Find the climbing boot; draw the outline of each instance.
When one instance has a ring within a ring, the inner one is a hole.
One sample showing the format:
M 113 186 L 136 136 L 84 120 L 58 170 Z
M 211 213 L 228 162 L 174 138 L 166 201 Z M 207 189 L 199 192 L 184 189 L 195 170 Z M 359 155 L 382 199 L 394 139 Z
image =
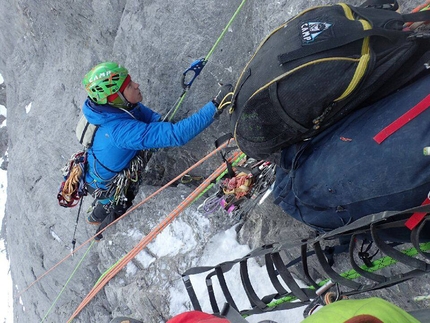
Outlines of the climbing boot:
M 102 222 L 93 218 L 93 214 L 90 214 L 87 218 L 87 222 L 92 225 L 100 225 L 101 223 Z

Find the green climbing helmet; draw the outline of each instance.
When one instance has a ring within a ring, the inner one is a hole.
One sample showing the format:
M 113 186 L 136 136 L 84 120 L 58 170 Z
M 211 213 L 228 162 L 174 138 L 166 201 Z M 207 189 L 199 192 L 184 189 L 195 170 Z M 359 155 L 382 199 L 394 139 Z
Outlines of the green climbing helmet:
M 86 74 L 82 82 L 90 99 L 94 102 L 98 104 L 107 104 L 107 97 L 119 91 L 122 85 L 128 74 L 128 70 L 114 62 L 105 62 L 100 64 L 99 64 L 92 68 L 91 71 Z

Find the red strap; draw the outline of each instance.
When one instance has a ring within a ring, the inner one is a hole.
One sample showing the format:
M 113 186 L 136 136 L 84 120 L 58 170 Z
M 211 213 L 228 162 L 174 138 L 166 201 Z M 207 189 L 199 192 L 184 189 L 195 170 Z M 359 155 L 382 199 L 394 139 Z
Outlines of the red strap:
M 405 225 L 408 229 L 413 230 L 423 219 L 426 215 L 428 213 L 422 212 L 417 212 L 413 214 L 412 214 L 410 218 L 405 222 Z M 421 205 L 426 205 L 430 204 L 430 199 L 428 198 L 426 198 Z
M 380 144 L 391 135 L 420 114 L 427 109 L 430 105 L 430 95 L 426 97 L 416 105 L 401 116 L 389 125 L 382 130 L 376 135 L 372 138 L 379 144 Z
M 190 311 L 178 315 L 170 319 L 167 323 L 229 323 L 230 321 L 224 318 L 220 318 L 203 312 L 195 311 Z

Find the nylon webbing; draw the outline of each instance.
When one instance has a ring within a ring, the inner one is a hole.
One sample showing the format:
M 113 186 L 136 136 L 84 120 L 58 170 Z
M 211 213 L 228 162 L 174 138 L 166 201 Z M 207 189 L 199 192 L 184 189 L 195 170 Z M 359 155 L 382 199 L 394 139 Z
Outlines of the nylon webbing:
M 350 264 L 351 262 L 352 267 L 356 272 L 362 276 L 379 283 L 383 283 L 387 280 L 385 276 L 373 273 L 372 273 L 361 268 L 357 263 L 354 258 L 354 254 L 356 242 L 356 235 L 352 235 L 349 250 Z
M 420 238 L 421 232 L 424 227 L 430 219 L 428 217 L 421 222 L 419 226 L 414 229 L 411 234 L 411 241 L 414 246 L 417 250 L 419 254 L 420 254 L 427 259 L 430 259 L 430 253 L 426 252 L 421 249 L 419 238 Z
M 303 302 L 305 302 L 309 301 L 309 298 L 302 290 L 298 285 L 294 279 L 291 274 L 287 269 L 280 256 L 279 253 L 273 253 L 275 254 L 271 254 L 271 256 L 278 271 L 281 277 L 290 289 L 293 294 L 297 297 Z
M 348 288 L 341 294 L 348 296 L 392 286 L 412 278 L 421 276 L 430 272 L 430 265 L 414 257 L 419 254 L 429 258 L 430 242 L 423 243 L 423 227 L 430 222 L 430 215 L 426 216 L 419 226 L 412 231 L 411 240 L 415 248 L 410 248 L 402 251 L 397 249 L 398 246 L 408 242 L 389 242 L 385 236 L 387 230 L 402 228 L 407 230 L 404 226 L 406 219 L 414 212 L 430 212 L 430 205 L 425 205 L 402 211 L 389 211 L 369 215 L 343 227 L 313 238 L 291 241 L 284 241 L 263 246 L 252 251 L 242 258 L 222 263 L 215 266 L 194 267 L 183 273 L 183 279 L 194 308 L 198 310 L 201 306 L 192 286 L 189 276 L 206 272 L 210 272 L 206 277 L 206 282 L 210 303 L 214 313 L 219 313 L 218 301 L 215 296 L 213 279 L 217 278 L 221 289 L 228 304 L 242 315 L 248 315 L 275 310 L 289 309 L 310 304 L 312 299 L 317 298 L 316 290 L 327 283 L 331 282 L 327 290 L 333 285 Z M 327 248 L 333 250 L 347 250 L 353 269 L 342 273 L 336 272 L 327 259 L 327 250 L 323 250 L 322 245 L 345 236 L 349 236 L 349 249 L 332 247 Z M 248 260 L 257 257 L 264 256 L 266 273 L 276 293 L 259 297 L 251 279 L 249 275 Z M 238 309 L 225 277 L 225 273 L 235 268 L 238 263 L 242 284 L 252 308 L 246 309 Z M 370 238 L 383 256 L 371 262 L 372 266 L 360 265 L 354 259 L 357 241 L 361 237 Z M 394 265 L 398 262 L 410 267 L 410 271 L 390 276 L 385 276 L 374 272 L 386 267 Z M 311 277 L 309 270 L 309 257 L 315 257 L 322 270 L 324 277 Z M 309 284 L 309 288 L 302 288 L 298 286 L 289 269 L 294 266 L 301 279 Z M 279 252 L 291 254 L 298 250 L 299 254 L 298 258 L 285 264 Z M 287 285 L 289 290 L 285 289 L 281 281 Z M 360 282 L 353 281 L 360 277 Z M 314 282 L 320 278 L 320 283 Z
M 427 271 L 430 269 L 428 264 L 418 259 L 414 258 L 408 256 L 396 249 L 388 245 L 378 234 L 375 225 L 371 225 L 371 231 L 373 240 L 377 246 L 383 253 L 400 262 L 407 266 L 423 271 Z
M 267 270 L 269 278 L 272 284 L 277 291 L 279 295 L 284 295 L 288 293 L 287 291 L 282 285 L 277 277 L 277 274 L 273 264 L 272 257 L 271 259 L 270 254 L 266 254 L 265 257 L 266 270 Z
M 317 258 L 322 267 L 322 268 L 331 280 L 332 282 L 339 283 L 353 289 L 361 289 L 362 285 L 351 280 L 349 280 L 343 277 L 334 271 L 328 263 L 326 258 L 322 250 L 319 242 L 317 242 L 312 246 L 314 246 Z
M 358 40 L 363 39 L 367 37 L 374 36 L 378 36 L 383 37 L 393 42 L 398 36 L 399 32 L 381 28 L 374 28 L 369 30 L 363 30 L 354 32 L 347 35 L 338 37 L 329 42 L 323 42 L 319 43 L 314 46 L 303 46 L 296 50 L 286 53 L 279 55 L 278 58 L 280 64 L 285 64 L 294 60 L 314 54 L 321 53 L 321 52 L 340 47 Z M 405 33 L 403 37 L 407 37 L 408 33 Z
M 430 107 L 430 94 L 422 100 L 409 110 L 389 125 L 383 129 L 376 135 L 372 138 L 379 144 L 380 144 L 390 136 L 419 115 L 420 114 Z
M 245 292 L 251 305 L 251 307 L 255 307 L 256 306 L 262 310 L 263 311 L 267 306 L 267 304 L 259 298 L 254 289 L 251 282 L 249 275 L 247 263 L 247 259 L 241 262 L 240 263 L 240 274 L 243 286 L 244 286 Z

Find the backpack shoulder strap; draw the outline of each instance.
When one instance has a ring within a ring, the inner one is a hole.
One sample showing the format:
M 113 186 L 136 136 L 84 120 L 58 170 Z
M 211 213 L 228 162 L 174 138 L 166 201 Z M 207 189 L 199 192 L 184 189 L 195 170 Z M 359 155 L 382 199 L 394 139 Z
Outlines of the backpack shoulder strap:
M 76 136 L 79 142 L 87 149 L 91 147 L 93 143 L 95 135 L 96 132 L 99 127 L 98 125 L 94 125 L 88 122 L 88 121 L 83 114 L 79 121 L 76 128 Z

